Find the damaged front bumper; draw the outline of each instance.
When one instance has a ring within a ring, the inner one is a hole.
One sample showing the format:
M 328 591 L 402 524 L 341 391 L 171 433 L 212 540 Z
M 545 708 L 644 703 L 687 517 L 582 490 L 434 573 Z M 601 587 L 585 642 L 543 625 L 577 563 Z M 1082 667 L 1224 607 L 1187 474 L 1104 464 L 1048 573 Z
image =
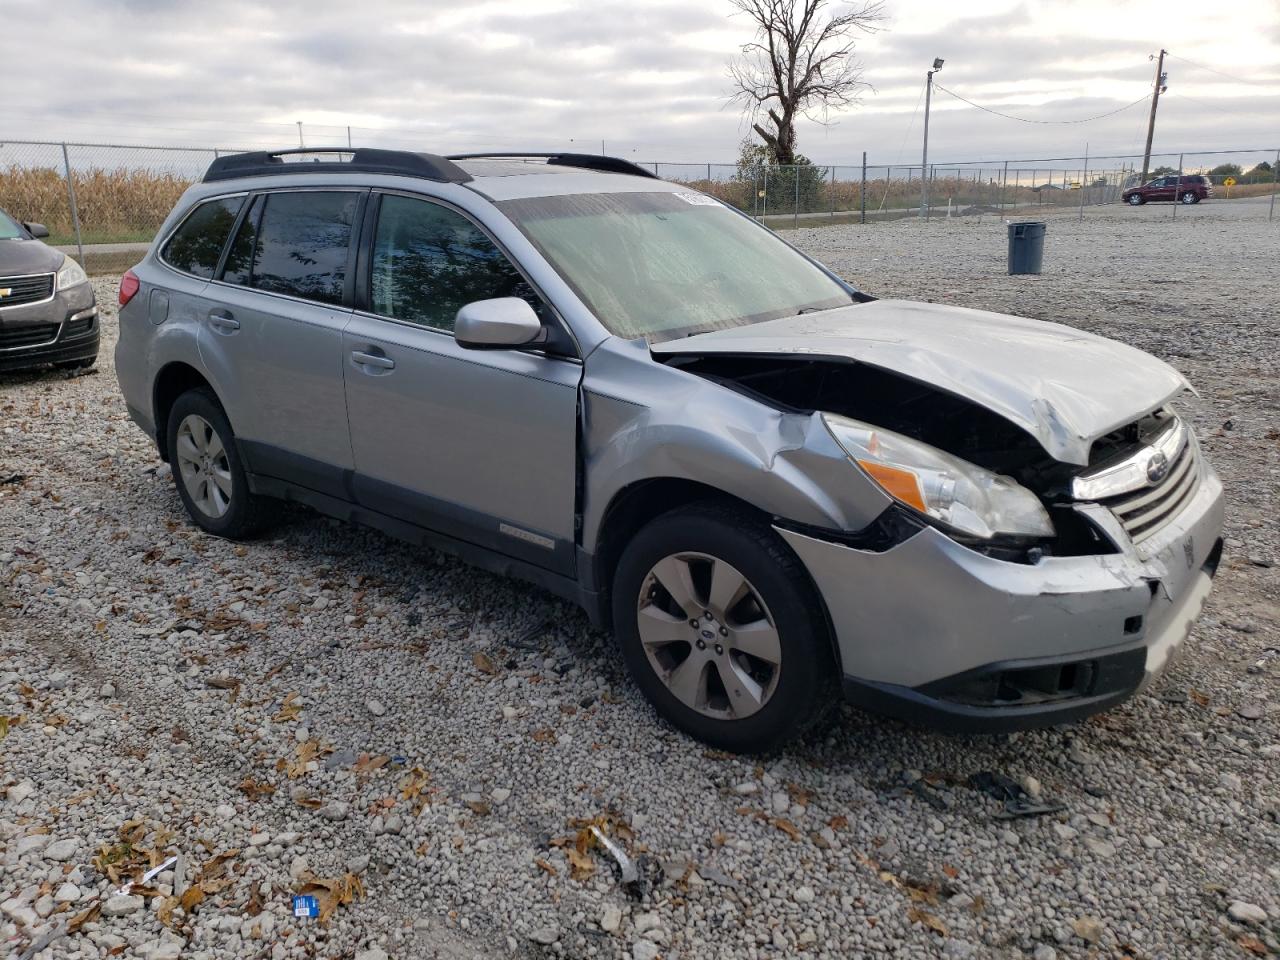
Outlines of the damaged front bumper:
M 1094 556 L 1046 557 L 1035 563 L 1013 563 L 973 551 L 930 526 L 885 551 L 862 550 L 777 527 L 807 568 L 824 599 L 837 641 L 847 697 L 857 705 L 959 732 L 1010 730 L 1068 722 L 1113 706 L 1131 696 L 1168 664 L 1203 606 L 1222 550 L 1223 494 L 1220 481 L 1206 463 L 1196 495 L 1159 532 L 1135 546 L 1116 527 L 1108 510 L 1092 506 L 1098 525 L 1109 526 L 1121 552 Z

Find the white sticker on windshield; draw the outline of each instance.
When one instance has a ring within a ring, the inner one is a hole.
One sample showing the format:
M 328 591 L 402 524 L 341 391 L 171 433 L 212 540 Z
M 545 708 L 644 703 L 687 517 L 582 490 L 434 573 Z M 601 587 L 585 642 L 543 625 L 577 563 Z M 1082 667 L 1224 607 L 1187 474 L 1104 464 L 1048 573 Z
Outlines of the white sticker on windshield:
M 721 205 L 719 201 L 712 197 L 697 193 L 676 192 L 674 195 L 688 203 L 694 205 L 716 206 Z

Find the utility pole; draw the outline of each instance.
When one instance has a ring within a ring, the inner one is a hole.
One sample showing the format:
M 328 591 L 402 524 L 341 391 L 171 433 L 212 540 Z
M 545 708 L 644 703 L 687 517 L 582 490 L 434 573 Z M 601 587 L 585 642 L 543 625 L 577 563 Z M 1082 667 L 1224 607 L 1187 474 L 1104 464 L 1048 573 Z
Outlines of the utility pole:
M 302 121 L 295 121 L 298 128 L 299 140 L 299 144 L 300 148 L 306 147 L 305 146 L 303 138 Z
M 1148 177 L 1150 156 L 1152 147 L 1155 121 L 1160 93 L 1166 88 L 1166 76 L 1163 70 L 1163 61 L 1168 51 L 1160 49 L 1156 70 L 1154 91 L 1153 93 L 1141 175 L 1139 183 L 1145 183 Z
M 928 130 L 931 98 L 932 80 L 935 73 L 940 71 L 944 63 L 943 58 L 935 58 L 932 69 L 927 72 L 927 79 L 924 120 L 921 189 L 920 217 L 928 217 Z

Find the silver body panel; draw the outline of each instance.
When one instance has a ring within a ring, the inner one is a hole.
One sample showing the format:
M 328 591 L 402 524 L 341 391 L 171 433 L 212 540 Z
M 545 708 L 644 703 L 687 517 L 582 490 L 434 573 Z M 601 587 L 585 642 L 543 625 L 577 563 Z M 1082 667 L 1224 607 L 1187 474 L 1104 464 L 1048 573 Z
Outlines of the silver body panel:
M 1154 535 L 1135 547 L 1107 508 L 1079 505 L 1119 546 L 1118 553 L 1014 563 L 985 555 L 930 527 L 881 552 L 854 548 L 840 538 L 868 528 L 894 501 L 850 462 L 817 413 L 790 412 L 661 361 L 676 355 L 815 355 L 875 366 L 977 402 L 1028 432 L 1063 464 L 1086 464 L 1095 439 L 1158 408 L 1187 385 L 1173 368 L 1133 348 L 1062 326 L 951 307 L 884 300 L 655 344 L 613 337 L 494 202 L 522 197 L 589 192 L 684 190 L 661 181 L 582 171 L 480 177 L 466 185 L 383 175 L 272 176 L 198 185 L 190 189 L 137 269 L 143 291 L 121 311 L 117 371 L 130 411 L 143 427 L 157 432 L 154 383 L 168 364 L 183 363 L 211 383 L 240 438 L 279 449 L 329 471 L 324 495 L 464 540 L 606 597 L 608 571 L 594 570 L 614 504 L 638 486 L 658 479 L 694 483 L 765 512 L 805 566 L 825 603 L 845 675 L 910 687 L 997 661 L 1148 644 L 1152 671 L 1166 662 L 1204 598 L 1203 569 L 1221 533 L 1222 487 L 1207 463 L 1194 498 Z M 350 309 L 323 306 L 184 275 L 161 262 L 155 253 L 196 200 L 220 195 L 300 186 L 384 190 L 443 201 L 478 222 L 543 295 L 576 344 L 576 358 L 551 357 L 533 349 L 467 350 L 446 334 Z M 210 311 L 230 311 L 241 325 L 232 333 L 209 326 Z M 1136 615 L 1145 618 L 1139 635 L 1123 635 L 1119 626 Z M 153 290 L 168 295 L 162 311 L 150 303 Z M 385 358 L 391 365 L 356 361 L 355 354 Z

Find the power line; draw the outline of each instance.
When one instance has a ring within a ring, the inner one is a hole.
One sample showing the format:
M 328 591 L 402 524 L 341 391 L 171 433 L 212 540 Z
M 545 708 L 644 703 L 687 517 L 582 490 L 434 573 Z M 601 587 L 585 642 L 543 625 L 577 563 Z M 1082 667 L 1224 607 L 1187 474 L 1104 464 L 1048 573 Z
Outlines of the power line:
M 1045 125 L 1062 125 L 1086 123 L 1112 116 L 1122 112 L 1148 100 L 1152 94 L 1146 94 L 1137 100 L 1109 112 L 1092 117 L 1070 120 L 1038 120 L 1015 116 L 995 110 L 974 102 L 954 92 L 935 82 L 934 86 L 956 99 L 985 112 L 1001 117 L 1026 123 Z
M 1199 69 L 1248 85 L 1259 85 L 1258 81 L 1245 79 L 1190 60 L 1186 58 L 1170 53 L 1166 51 L 1166 55 L 1174 59 L 1179 60 Z

